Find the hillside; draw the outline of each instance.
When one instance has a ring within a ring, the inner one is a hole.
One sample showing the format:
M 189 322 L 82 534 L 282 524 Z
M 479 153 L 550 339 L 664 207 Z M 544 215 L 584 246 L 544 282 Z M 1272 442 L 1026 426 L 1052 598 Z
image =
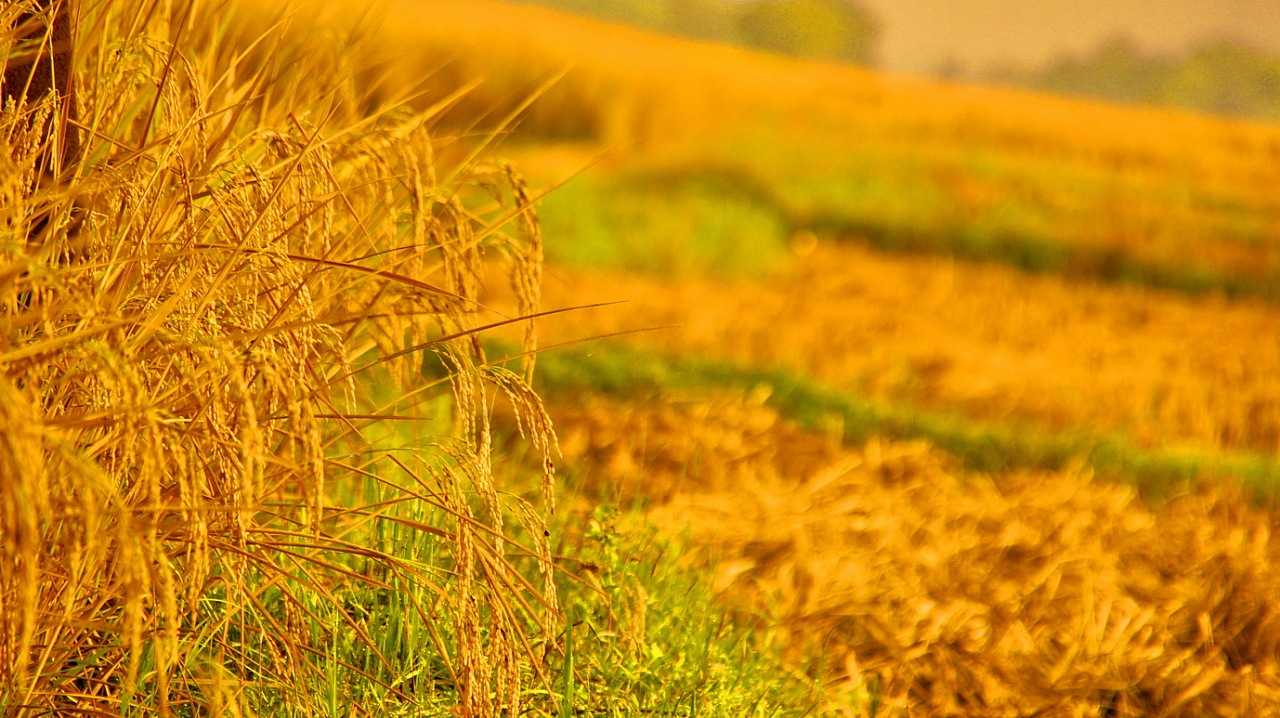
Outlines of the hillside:
M 583 149 L 584 163 L 595 150 L 613 149 L 611 178 L 678 175 L 744 197 L 788 230 L 837 235 L 892 250 L 925 251 L 1010 263 L 1021 267 L 1195 292 L 1209 290 L 1274 297 L 1280 270 L 1280 206 L 1269 191 L 1280 173 L 1280 128 L 1256 123 L 1217 120 L 1183 112 L 1131 109 L 1029 93 L 940 84 L 825 64 L 788 61 L 733 48 L 672 39 L 528 6 L 445 2 L 433 8 L 433 21 L 399 39 L 397 46 L 416 48 L 430 67 L 452 58 L 440 74 L 453 86 L 465 79 L 490 78 L 460 103 L 460 115 L 499 117 L 564 69 L 572 68 L 523 114 L 515 138 L 571 141 Z

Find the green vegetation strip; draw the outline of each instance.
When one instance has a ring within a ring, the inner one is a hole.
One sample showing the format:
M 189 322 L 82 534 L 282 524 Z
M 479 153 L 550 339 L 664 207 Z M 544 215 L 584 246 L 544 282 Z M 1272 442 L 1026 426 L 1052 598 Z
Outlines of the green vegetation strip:
M 548 397 L 583 391 L 614 395 L 639 395 L 667 390 L 769 390 L 768 405 L 804 429 L 822 430 L 841 425 L 845 442 L 856 444 L 878 435 L 902 440 L 924 439 L 958 458 L 968 469 L 992 473 L 1021 469 L 1060 470 L 1082 460 L 1102 479 L 1132 482 L 1148 496 L 1158 497 L 1194 481 L 1222 478 L 1238 479 L 1260 500 L 1270 502 L 1280 497 L 1280 460 L 1263 454 L 1174 448 L 1145 449 L 1121 435 L 1071 431 L 1054 432 L 1028 425 L 977 421 L 960 415 L 862 399 L 784 371 L 747 368 L 702 359 L 672 358 L 615 345 L 550 350 L 539 357 L 536 385 Z
M 868 246 L 878 251 L 912 255 L 943 255 L 971 261 L 1000 263 L 1028 273 L 1051 274 L 1103 283 L 1136 285 L 1192 295 L 1217 292 L 1232 298 L 1253 298 L 1280 303 L 1280 275 L 1270 271 L 1254 275 L 1235 274 L 1192 260 L 1172 265 L 1136 256 L 1121 248 L 1067 243 L 1029 227 L 991 225 L 943 212 L 942 218 L 876 216 L 884 203 L 879 196 L 850 194 L 840 209 L 798 209 L 768 180 L 733 166 L 700 166 L 622 173 L 606 177 L 584 177 L 549 195 L 540 207 L 550 255 L 555 261 L 584 266 L 603 266 L 662 274 L 695 272 L 734 276 L 758 274 L 775 265 L 784 254 L 788 238 L 803 233 Z
M 638 515 L 599 505 L 588 517 L 574 512 L 560 518 L 573 526 L 552 527 L 554 535 L 578 534 L 574 559 L 566 563 L 582 580 L 560 574 L 558 589 L 568 620 L 564 629 L 565 651 L 558 666 L 554 654 L 550 668 L 558 673 L 560 716 L 697 716 L 733 718 L 812 715 L 825 698 L 821 681 L 806 679 L 803 671 L 789 670 L 780 655 L 782 637 L 771 627 L 733 620 L 717 602 L 708 575 L 674 558 L 688 554 L 689 547 L 661 534 Z M 823 668 L 817 655 L 812 670 L 820 674 Z M 845 697 L 866 701 L 868 695 Z
M 854 220 L 833 215 L 797 224 L 797 228 L 839 240 L 864 243 L 880 251 L 901 253 L 950 255 L 960 259 L 1001 263 L 1029 273 L 1052 274 L 1110 284 L 1127 284 L 1191 295 L 1219 292 L 1233 299 L 1254 298 L 1269 302 L 1280 302 L 1280 276 L 1272 274 L 1256 277 L 1230 274 L 1202 264 L 1171 265 L 1137 258 L 1117 248 L 1072 246 L 1059 241 L 1013 232 L 979 232 L 963 226 L 933 230 Z
M 580 266 L 605 266 L 660 274 L 713 273 L 731 276 L 761 274 L 785 255 L 787 238 L 806 232 L 838 242 L 859 243 L 879 251 L 917 255 L 946 255 L 969 261 L 994 262 L 1033 274 L 1050 274 L 1108 284 L 1130 284 L 1197 296 L 1216 292 L 1232 298 L 1254 298 L 1280 303 L 1280 274 L 1238 275 L 1193 260 L 1175 265 L 1140 258 L 1118 247 L 1097 247 L 1066 243 L 1026 228 L 988 227 L 963 219 L 932 221 L 915 218 L 884 218 L 849 209 L 796 211 L 770 184 L 743 170 L 722 167 L 622 174 L 611 178 L 583 178 L 551 194 L 543 203 L 543 226 L 550 240 L 547 253 L 555 261 Z

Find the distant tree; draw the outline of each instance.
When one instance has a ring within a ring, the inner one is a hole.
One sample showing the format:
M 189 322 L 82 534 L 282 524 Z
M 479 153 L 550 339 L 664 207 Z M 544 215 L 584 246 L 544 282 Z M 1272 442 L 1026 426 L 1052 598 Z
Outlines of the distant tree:
M 854 0 L 532 0 L 542 4 L 577 13 L 701 39 L 737 43 L 789 55 L 871 63 L 880 29 L 875 17 Z
M 945 58 L 935 65 L 933 72 L 935 76 L 945 80 L 954 81 L 958 81 L 963 79 L 969 75 L 969 69 L 966 63 L 957 57 L 953 55 Z
M 1224 40 L 1205 42 L 1180 55 L 1158 55 L 1145 52 L 1131 39 L 1116 37 L 1103 42 L 1087 55 L 1062 57 L 1039 70 L 1000 69 L 987 72 L 988 79 L 1064 93 L 1089 95 L 1117 101 L 1180 106 L 1214 113 L 1280 119 L 1280 57 L 1242 44 Z
M 666 31 L 673 33 L 707 40 L 724 41 L 734 41 L 738 39 L 736 25 L 734 21 L 734 10 L 726 0 L 666 0 Z
M 1199 45 L 1171 73 L 1162 89 L 1161 100 L 1174 103 L 1188 105 L 1223 114 L 1280 117 L 1280 58 L 1243 46 L 1224 41 L 1217 41 Z
M 1169 68 L 1163 59 L 1146 55 L 1132 38 L 1121 34 L 1102 41 L 1090 54 L 1080 58 L 1072 57 L 1062 58 L 1052 63 L 1040 73 L 1038 85 L 1054 91 L 1077 94 L 1090 94 L 1121 101 L 1145 101 L 1157 94 L 1168 76 Z
M 672 3 L 667 0 L 542 0 L 543 4 L 580 14 L 593 16 L 608 20 L 623 22 L 649 28 L 666 30 L 669 23 L 669 9 Z
M 807 57 L 843 60 L 869 64 L 874 58 L 879 29 L 876 19 L 865 9 L 851 0 L 750 0 L 738 15 L 738 27 L 741 40 L 747 44 L 785 54 Z

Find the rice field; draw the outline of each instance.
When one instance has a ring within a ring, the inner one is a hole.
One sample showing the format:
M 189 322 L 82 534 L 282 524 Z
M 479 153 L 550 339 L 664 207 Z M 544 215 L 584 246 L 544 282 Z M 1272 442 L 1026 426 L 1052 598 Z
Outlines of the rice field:
M 896 251 L 941 251 L 1013 264 L 1025 269 L 1090 276 L 1194 292 L 1215 290 L 1274 297 L 1280 248 L 1279 209 L 1270 190 L 1280 169 L 1280 132 L 1265 124 L 1227 121 L 1174 111 L 1133 109 L 1005 90 L 945 85 L 833 65 L 787 61 L 730 47 L 695 43 L 559 15 L 533 6 L 446 0 L 432 6 L 432 21 L 401 28 L 401 46 L 430 57 L 449 58 L 440 76 L 494 78 L 469 96 L 465 115 L 483 111 L 500 116 L 520 98 L 540 89 L 542 99 L 522 117 L 516 136 L 577 142 L 590 154 L 607 148 L 629 172 L 710 179 L 747 194 L 782 219 L 787 229 L 837 235 Z M 568 69 L 570 73 L 547 89 L 542 83 Z
M 1280 486 L 1280 127 L 934 82 L 681 40 L 499 0 L 175 3 L 43 1 L 0 4 L 5 106 L 0 107 L 0 688 L 0 715 L 473 716 L 1262 716 L 1280 712 L 1280 618 L 1276 503 Z
M 783 369 L 870 397 L 956 411 L 976 419 L 1024 421 L 1059 431 L 1084 426 L 1124 432 L 1144 446 L 1177 443 L 1212 450 L 1242 450 L 1275 456 L 1280 447 L 1280 314 L 1268 302 L 1189 296 L 1144 288 L 1068 281 L 1056 276 L 1029 275 L 1002 266 L 879 253 L 860 247 L 815 241 L 785 253 L 768 276 L 755 278 L 689 277 L 677 280 L 653 274 L 559 268 L 549 272 L 543 297 L 553 306 L 614 301 L 626 303 L 578 312 L 571 321 L 547 321 L 544 336 L 550 343 L 652 328 L 613 340 L 668 355 L 685 353 L 745 365 Z

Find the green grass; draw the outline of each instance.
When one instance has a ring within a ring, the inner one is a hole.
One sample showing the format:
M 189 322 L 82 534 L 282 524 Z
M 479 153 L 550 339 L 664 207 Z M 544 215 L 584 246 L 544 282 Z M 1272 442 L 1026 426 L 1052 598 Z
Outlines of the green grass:
M 679 564 L 680 545 L 660 537 L 638 517 L 600 506 L 589 516 L 566 511 L 550 529 L 567 572 L 556 581 L 567 624 L 560 627 L 563 650 L 535 642 L 534 649 L 543 654 L 548 681 L 534 685 L 525 698 L 527 716 L 630 716 L 650 714 L 677 716 L 799 716 L 813 707 L 816 694 L 811 682 L 784 669 L 767 631 L 755 632 L 730 620 L 711 594 L 707 577 Z M 313 630 L 331 633 L 330 653 L 314 656 L 322 675 L 336 678 L 313 687 L 333 708 L 332 716 L 343 716 L 351 703 L 381 706 L 387 715 L 445 715 L 457 697 L 431 640 L 430 616 L 421 614 L 416 607 L 432 605 L 435 598 L 424 586 L 392 579 L 386 589 L 360 588 L 344 596 L 344 614 L 320 612 Z M 374 545 L 408 561 L 425 561 L 442 548 L 415 532 L 393 529 L 381 533 Z M 388 670 L 348 627 L 355 624 L 375 638 L 378 652 L 391 661 Z M 443 516 L 419 516 L 422 520 L 439 522 Z
M 1232 275 L 1192 261 L 1176 265 L 1142 260 L 1115 249 L 1100 247 L 1075 247 L 1030 233 L 1023 234 L 996 221 L 947 227 L 868 221 L 846 214 L 839 213 L 811 218 L 808 229 L 818 235 L 869 245 L 877 250 L 914 254 L 941 254 L 969 260 L 997 262 L 1028 272 L 1052 274 L 1113 284 L 1136 285 L 1194 295 L 1217 292 L 1233 298 L 1255 298 L 1280 303 L 1280 275 L 1259 277 Z
M 705 575 L 680 566 L 680 542 L 660 536 L 636 517 L 604 505 L 593 510 L 583 530 L 574 532 L 573 561 L 584 582 L 563 581 L 560 588 L 571 623 L 574 679 L 562 678 L 562 685 L 573 686 L 572 709 L 565 703 L 561 714 L 604 716 L 668 715 L 675 716 L 777 716 L 806 714 L 816 709 L 814 686 L 808 679 L 798 677 L 780 663 L 767 626 L 751 630 L 728 618 L 713 598 Z
M 840 426 L 845 442 L 856 444 L 875 436 L 927 440 L 954 456 L 969 469 L 996 474 L 1017 469 L 1060 470 L 1081 460 L 1102 478 L 1133 483 L 1150 496 L 1163 495 L 1193 481 L 1229 477 L 1241 480 L 1261 501 L 1280 499 L 1280 462 L 1274 457 L 1248 452 L 1214 452 L 1190 448 L 1142 448 L 1123 435 L 1077 431 L 1051 431 L 1033 425 L 976 421 L 962 415 L 921 409 L 910 405 L 873 401 L 837 391 L 785 371 L 746 368 L 709 360 L 674 358 L 614 345 L 554 350 L 541 355 L 536 386 L 547 396 L 585 391 L 617 395 L 650 395 L 667 390 L 769 390 L 768 403 L 790 420 L 807 429 L 824 430 Z
M 551 193 L 540 205 L 540 218 L 547 241 L 547 254 L 554 261 L 571 265 L 618 268 L 665 274 L 695 274 L 752 275 L 777 264 L 785 251 L 789 229 L 787 221 L 774 206 L 764 202 L 730 178 L 711 174 L 687 173 L 628 173 L 604 177 L 588 174 Z
M 1193 295 L 1211 292 L 1280 302 L 1280 267 L 1259 267 L 1252 273 L 1233 272 L 1183 253 L 1173 259 L 1136 254 L 1115 244 L 1091 241 L 1102 236 L 1150 237 L 1145 246 L 1183 246 L 1189 236 L 1210 235 L 1215 243 L 1255 246 L 1274 241 L 1266 215 L 1233 199 L 1177 180 L 1156 185 L 1139 177 L 1100 174 L 1098 168 L 1061 158 L 1012 158 L 949 146 L 913 147 L 842 140 L 823 145 L 821 136 L 780 140 L 776 133 L 729 137 L 710 146 L 661 153 L 632 168 L 592 171 L 552 193 L 540 204 L 550 258 L 555 262 L 667 274 L 751 275 L 765 272 L 783 256 L 788 238 L 802 232 L 890 252 L 939 254 L 1009 265 L 1024 271 L 1159 288 Z M 1185 212 L 1191 224 L 1152 220 L 1133 210 L 1100 212 L 1097 208 L 1118 202 L 1170 216 Z
M 767 631 L 755 632 L 733 622 L 713 599 L 706 576 L 679 564 L 680 547 L 643 524 L 637 516 L 622 516 L 614 509 L 599 507 L 588 517 L 566 512 L 551 529 L 553 541 L 568 541 L 562 566 L 575 576 L 562 575 L 557 583 L 567 623 L 561 629 L 564 652 L 542 643 L 533 647 L 544 655 L 548 681 L 533 686 L 525 698 L 526 716 L 630 716 L 650 714 L 677 716 L 796 716 L 805 714 L 816 701 L 813 683 L 783 668 Z M 386 589 L 365 587 L 343 594 L 343 611 L 318 611 L 312 629 L 330 635 L 329 652 L 311 657 L 327 680 L 311 687 L 331 708 L 330 716 L 344 716 L 351 703 L 380 707 L 384 715 L 446 715 L 457 696 L 431 639 L 430 615 L 420 614 L 418 606 L 431 606 L 435 598 L 425 586 L 391 579 Z M 442 550 L 414 534 L 392 530 L 380 536 L 377 545 L 407 561 L 427 560 L 429 552 Z M 356 626 L 370 635 L 391 666 L 384 666 L 349 627 Z M 286 706 L 272 703 L 270 690 L 253 702 L 268 715 L 287 715 Z M 286 591 L 306 590 L 301 581 L 286 585 Z M 268 631 L 270 626 L 253 626 L 256 631 Z
M 544 660 L 544 678 L 529 680 L 523 703 L 529 716 L 799 716 L 810 712 L 819 696 L 815 683 L 783 667 L 769 629 L 733 621 L 714 599 L 707 576 L 682 563 L 679 540 L 659 536 L 637 510 L 612 509 L 589 497 L 593 510 L 562 510 L 546 528 L 561 571 L 555 582 L 565 621 L 546 642 L 530 623 L 531 648 Z M 384 564 L 337 550 L 325 556 L 338 570 L 361 578 L 321 586 L 315 579 L 317 568 L 280 549 L 280 573 L 260 588 L 262 610 L 228 607 L 215 590 L 201 600 L 199 613 L 223 617 L 246 664 L 279 647 L 273 637 L 281 631 L 263 622 L 264 614 L 312 633 L 314 645 L 327 645 L 327 651 L 306 657 L 314 667 L 307 690 L 324 709 L 322 715 L 347 716 L 350 705 L 376 706 L 380 715 L 447 715 L 459 699 L 438 646 L 457 644 L 449 623 L 432 612 L 449 584 L 452 540 L 422 526 L 451 530 L 454 520 L 433 495 L 427 500 L 406 500 L 406 492 L 422 491 L 390 456 L 413 467 L 450 460 L 432 444 L 449 433 L 451 401 L 443 395 L 422 407 L 426 422 L 376 422 L 361 428 L 364 443 L 378 451 L 337 456 L 333 459 L 367 467 L 364 478 L 329 487 L 332 506 L 378 507 L 383 521 L 362 521 L 336 513 L 312 543 L 341 539 L 393 558 L 406 571 L 390 572 Z M 503 448 L 500 480 L 504 494 L 537 501 L 536 460 L 508 426 L 495 441 Z M 248 692 L 247 703 L 262 715 L 287 716 L 294 708 L 268 675 Z M 505 531 L 514 542 L 507 552 L 533 586 L 541 583 L 535 562 L 515 546 L 532 544 L 529 528 L 509 519 Z M 217 636 L 192 636 L 193 649 L 185 654 L 206 673 L 218 668 Z M 575 506 L 574 467 L 565 467 L 556 492 L 562 506 Z M 379 405 L 394 396 L 385 373 L 376 372 L 366 389 Z M 287 608 L 286 593 L 311 611 L 302 617 Z M 437 566 L 438 576 L 419 571 Z

